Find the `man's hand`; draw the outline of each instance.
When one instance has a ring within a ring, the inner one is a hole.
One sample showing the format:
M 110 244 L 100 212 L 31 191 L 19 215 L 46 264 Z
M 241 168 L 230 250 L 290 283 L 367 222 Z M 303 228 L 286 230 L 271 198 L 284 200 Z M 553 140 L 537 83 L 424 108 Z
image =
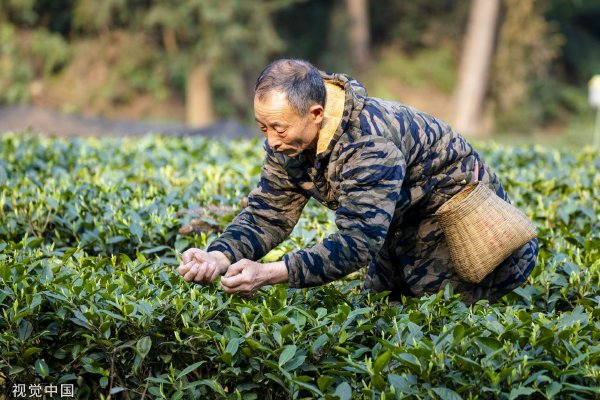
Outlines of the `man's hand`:
M 287 269 L 283 261 L 266 264 L 261 264 L 247 259 L 243 259 L 238 262 L 230 266 L 225 276 L 221 280 L 221 286 L 224 291 L 230 293 L 238 292 L 244 295 L 252 295 L 261 287 L 265 285 L 287 282 L 288 276 Z
M 230 264 L 229 260 L 223 253 L 216 251 L 208 253 L 202 250 L 195 248 L 191 248 L 182 253 L 182 261 L 178 269 L 179 274 L 187 281 L 192 281 L 198 283 L 209 283 L 215 280 L 218 275 L 226 272 Z

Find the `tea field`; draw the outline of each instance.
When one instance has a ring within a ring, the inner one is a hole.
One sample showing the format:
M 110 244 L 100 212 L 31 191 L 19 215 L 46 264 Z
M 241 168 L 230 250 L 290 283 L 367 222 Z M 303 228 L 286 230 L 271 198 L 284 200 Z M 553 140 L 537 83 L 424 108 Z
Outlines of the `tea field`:
M 157 136 L 123 139 L 73 139 L 41 138 L 20 134 L 6 134 L 0 137 L 0 398 L 13 398 L 17 385 L 73 385 L 76 398 L 113 399 L 163 398 L 168 399 L 224 398 L 235 399 L 435 399 L 600 398 L 600 151 L 587 148 L 573 152 L 537 147 L 504 147 L 482 143 L 475 147 L 495 169 L 514 202 L 532 218 L 539 232 L 540 260 L 526 284 L 493 305 L 484 300 L 468 307 L 448 288 L 434 295 L 391 303 L 385 293 L 375 295 L 361 291 L 362 270 L 328 286 L 306 289 L 289 289 L 284 285 L 263 287 L 253 298 L 226 294 L 215 284 L 203 286 L 186 283 L 177 273 L 179 253 L 191 246 L 203 247 L 217 236 L 212 232 L 183 236 L 177 231 L 192 217 L 179 211 L 226 204 L 234 210 L 222 216 L 205 215 L 206 222 L 222 228 L 233 218 L 241 201 L 258 182 L 263 151 L 261 141 L 220 142 L 197 137 L 180 138 Z M 311 201 L 289 239 L 265 257 L 269 260 L 278 260 L 285 252 L 311 245 L 336 229 L 332 212 Z

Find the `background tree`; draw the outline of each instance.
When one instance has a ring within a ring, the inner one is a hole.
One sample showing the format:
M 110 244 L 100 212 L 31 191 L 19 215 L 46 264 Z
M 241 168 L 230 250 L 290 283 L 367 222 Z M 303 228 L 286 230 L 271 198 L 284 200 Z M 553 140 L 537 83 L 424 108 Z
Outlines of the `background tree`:
M 116 26 L 124 26 L 128 31 L 145 33 L 163 53 L 170 69 L 182 70 L 185 76 L 186 122 L 192 126 L 201 126 L 214 122 L 215 116 L 212 89 L 213 74 L 216 64 L 226 72 L 225 64 L 235 65 L 239 71 L 264 64 L 270 55 L 283 49 L 283 44 L 278 38 L 270 22 L 271 13 L 288 4 L 290 0 L 267 0 L 259 2 L 251 2 L 240 0 L 174 0 L 138 2 L 121 0 L 111 0 L 100 2 L 89 0 L 78 0 L 76 7 L 75 19 L 82 29 L 94 29 L 100 33 Z M 229 90 L 245 94 L 245 82 L 238 77 L 229 76 Z
M 497 125 L 501 129 L 531 130 L 535 124 L 544 123 L 544 100 L 551 108 L 553 100 L 540 98 L 538 88 L 547 81 L 554 61 L 560 54 L 563 43 L 563 39 L 552 23 L 548 22 L 544 15 L 547 5 L 534 0 L 504 0 L 503 20 L 499 33 L 498 43 L 493 62 L 493 77 L 491 81 L 491 90 Z
M 500 0 L 472 0 L 463 47 L 458 75 L 459 76 L 455 94 L 456 102 L 456 109 L 455 126 L 457 130 L 466 135 L 477 135 L 480 131 L 481 116 L 488 85 L 489 70 L 494 48 L 495 34 L 500 8 Z
M 262 67 L 274 58 L 285 57 L 306 58 L 325 70 L 348 72 L 363 81 L 373 95 L 428 107 L 425 111 L 453 118 L 446 106 L 451 92 L 464 84 L 466 78 L 456 87 L 456 76 L 473 78 L 473 73 L 456 73 L 470 5 L 477 3 L 448 0 L 431 0 L 420 2 L 401 2 L 394 0 L 268 0 L 251 2 L 238 0 L 25 0 L 0 0 L 0 104 L 30 103 L 65 111 L 117 117 L 183 120 L 184 100 L 188 100 L 188 120 L 194 124 L 202 124 L 214 118 L 235 118 L 251 123 L 251 98 L 254 79 Z M 495 117 L 496 129 L 524 132 L 532 131 L 535 127 L 560 126 L 588 114 L 586 83 L 599 66 L 600 4 L 597 0 L 526 0 L 520 1 L 500 0 L 503 5 L 498 20 L 495 51 L 492 56 L 489 86 L 483 89 L 488 107 Z M 354 46 L 348 31 L 362 25 L 360 38 Z M 372 61 L 363 71 L 360 60 L 371 57 Z M 482 53 L 477 51 L 474 57 L 462 57 L 475 63 Z M 353 25 L 350 13 L 354 14 L 361 22 Z M 471 101 L 473 107 L 481 107 L 483 101 Z M 466 112 L 470 108 L 460 106 L 459 111 Z
M 351 47 L 351 58 L 354 68 L 360 71 L 364 70 L 368 65 L 370 61 L 370 32 L 368 6 L 368 0 L 345 0 L 347 11 L 350 17 L 349 36 Z
M 144 17 L 143 27 L 158 30 L 160 40 L 170 62 L 183 67 L 186 71 L 186 120 L 189 125 L 196 126 L 205 125 L 214 121 L 213 101 L 211 84 L 214 67 L 231 63 L 242 70 L 263 65 L 275 51 L 281 51 L 283 47 L 270 22 L 271 13 L 288 4 L 288 0 L 274 0 L 258 2 L 250 2 L 242 0 L 173 0 L 171 1 L 154 1 Z M 230 77 L 231 89 L 240 93 L 245 93 L 245 83 L 240 75 Z
M 39 86 L 39 80 L 48 79 L 67 64 L 70 60 L 72 53 L 67 41 L 62 33 L 69 30 L 68 22 L 70 18 L 70 10 L 63 10 L 56 7 L 60 1 L 53 3 L 49 1 L 22 1 L 0 0 L 0 103 L 19 103 L 31 100 L 31 91 L 35 92 L 35 88 Z

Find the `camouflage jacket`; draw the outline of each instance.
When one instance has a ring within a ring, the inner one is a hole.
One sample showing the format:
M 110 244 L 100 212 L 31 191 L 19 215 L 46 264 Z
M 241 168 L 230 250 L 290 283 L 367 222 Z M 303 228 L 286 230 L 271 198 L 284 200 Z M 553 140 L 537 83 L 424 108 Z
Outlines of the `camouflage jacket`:
M 375 261 L 375 256 L 387 240 L 393 240 L 394 235 L 388 234 L 401 226 L 404 219 L 426 218 L 471 179 L 473 165 L 478 155 L 466 141 L 445 122 L 403 104 L 370 97 L 360 83 L 346 75 L 322 73 L 327 91 L 324 122 L 320 130 L 316 153 L 311 156 L 307 151 L 294 158 L 273 151 L 265 142 L 265 157 L 258 187 L 250 193 L 247 206 L 207 249 L 222 251 L 233 263 L 243 258 L 258 260 L 287 237 L 297 222 L 308 199 L 312 197 L 334 211 L 338 231 L 316 245 L 284 256 L 291 287 L 306 287 L 319 285 L 335 280 Z

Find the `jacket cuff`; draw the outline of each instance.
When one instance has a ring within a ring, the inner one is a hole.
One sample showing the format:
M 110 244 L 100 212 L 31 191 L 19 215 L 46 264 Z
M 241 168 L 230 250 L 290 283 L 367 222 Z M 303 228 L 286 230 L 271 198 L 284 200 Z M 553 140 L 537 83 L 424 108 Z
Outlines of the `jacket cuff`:
M 226 244 L 216 240 L 207 247 L 206 252 L 215 251 L 220 251 L 230 260 L 231 264 L 233 264 L 245 257 L 243 257 L 240 252 Z
M 294 254 L 287 254 L 282 257 L 288 272 L 288 287 L 293 288 L 299 288 L 303 287 L 300 276 L 301 267 L 298 264 L 297 257 L 294 256 Z

